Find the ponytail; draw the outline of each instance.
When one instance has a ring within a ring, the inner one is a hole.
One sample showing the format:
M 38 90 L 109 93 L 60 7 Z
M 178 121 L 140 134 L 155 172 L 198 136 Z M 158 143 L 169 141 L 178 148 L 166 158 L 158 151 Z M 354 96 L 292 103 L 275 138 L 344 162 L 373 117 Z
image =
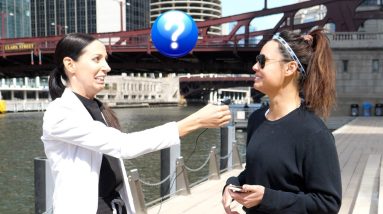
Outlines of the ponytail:
M 65 89 L 65 87 L 61 80 L 62 76 L 62 73 L 65 77 L 65 73 L 62 71 L 60 72 L 59 68 L 55 68 L 51 73 L 49 77 L 49 92 L 52 99 L 53 100 L 54 100 L 59 97 L 61 97 Z
M 327 36 L 322 32 L 324 31 L 320 29 L 312 31 L 309 35 L 313 37 L 312 45 L 313 53 L 307 67 L 308 74 L 303 83 L 303 90 L 305 102 L 306 106 L 320 116 L 327 118 L 330 114 L 335 102 L 336 87 L 335 72 L 335 68 L 333 60 L 332 53 Z
M 291 31 L 282 31 L 279 36 L 285 40 L 298 58 L 303 67 L 306 72 L 299 72 L 298 86 L 301 94 L 302 94 L 306 107 L 319 116 L 326 118 L 329 116 L 335 101 L 335 69 L 331 50 L 327 36 L 324 34 L 322 29 L 316 29 L 307 35 L 303 36 L 297 34 Z M 294 60 L 284 46 L 280 44 L 279 48 L 284 58 L 290 60 Z

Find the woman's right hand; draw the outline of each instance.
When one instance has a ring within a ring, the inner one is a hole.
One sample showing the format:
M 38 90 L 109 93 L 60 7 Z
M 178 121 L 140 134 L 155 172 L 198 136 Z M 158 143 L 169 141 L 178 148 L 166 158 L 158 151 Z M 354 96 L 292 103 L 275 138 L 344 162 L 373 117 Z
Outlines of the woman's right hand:
M 202 128 L 216 128 L 221 127 L 226 125 L 230 122 L 231 118 L 231 114 L 227 105 L 218 106 L 216 105 L 209 104 L 199 110 L 186 118 L 178 122 L 178 126 L 179 132 L 180 137 L 184 136 L 197 129 Z
M 217 105 L 209 104 L 199 110 L 191 116 L 193 116 L 194 115 L 199 124 L 200 124 L 201 128 L 216 128 L 221 127 L 226 125 L 230 122 L 231 118 L 231 114 L 227 105 L 223 105 L 219 106 Z

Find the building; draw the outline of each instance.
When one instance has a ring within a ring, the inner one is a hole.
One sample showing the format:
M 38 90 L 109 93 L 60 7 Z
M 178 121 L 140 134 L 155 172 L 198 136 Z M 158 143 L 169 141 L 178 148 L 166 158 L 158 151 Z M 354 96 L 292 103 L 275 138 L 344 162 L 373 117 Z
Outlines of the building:
M 32 36 L 36 37 L 58 35 L 75 32 L 88 33 L 98 33 L 111 32 L 126 31 L 145 28 L 149 28 L 149 0 L 64 0 L 60 1 L 52 0 L 31 0 L 31 18 Z
M 383 102 L 383 20 L 368 20 L 363 23 L 357 32 L 334 32 L 335 28 L 329 31 L 328 35 L 333 52 L 334 59 L 336 67 L 336 80 L 337 106 L 332 115 L 349 115 L 351 110 L 351 105 L 356 103 L 359 107 L 359 113 L 363 114 L 363 104 L 368 103 L 373 106 Z M 326 12 L 326 8 L 322 5 L 311 8 L 300 10 L 296 16 L 295 22 L 302 23 L 325 16 Z M 383 2 L 380 0 L 366 0 L 356 9 L 359 11 L 378 11 L 383 9 Z M 373 107 L 370 113 L 374 114 Z M 299 16 L 301 20 L 297 19 Z
M 146 73 L 142 74 L 133 74 L 127 75 L 126 73 L 122 73 L 122 75 L 111 76 L 107 76 L 105 80 L 105 88 L 101 92 L 97 94 L 97 98 L 104 102 L 108 103 L 108 105 L 114 107 L 135 104 L 144 104 L 142 103 L 151 104 L 176 104 L 180 101 L 179 82 L 179 78 L 174 75 L 170 75 L 167 77 L 154 77 L 154 74 L 147 75 Z
M 122 73 L 122 75 L 111 76 L 107 76 L 105 80 L 105 88 L 97 94 L 97 98 L 106 103 L 112 107 L 143 106 L 162 104 L 169 104 L 174 105 L 179 103 L 181 99 L 179 89 L 179 78 L 174 74 L 162 78 L 162 74 L 156 78 L 154 74 L 130 74 Z M 18 78 L 0 78 L 0 100 L 3 106 L 5 102 L 6 110 L 12 112 L 25 111 L 40 111 L 45 110 L 51 100 L 48 90 L 48 77 L 37 77 L 33 78 L 26 77 Z
M 30 37 L 31 33 L 30 0 L 0 0 L 0 4 L 1 28 L 0 38 L 7 38 L 26 37 Z
M 216 18 L 220 18 L 222 13 L 221 4 L 221 0 L 198 0 L 200 1 L 192 0 L 151 0 L 150 7 L 150 16 L 151 24 L 153 24 L 157 17 L 163 13 L 170 10 L 179 10 L 184 12 L 190 15 L 196 22 L 200 21 L 204 21 Z M 213 26 L 208 33 L 212 34 L 221 35 L 221 26 Z
M 138 29 L 149 28 L 150 26 L 150 0 L 125 0 L 130 2 L 125 4 L 127 4 L 126 13 L 126 31 L 129 31 Z

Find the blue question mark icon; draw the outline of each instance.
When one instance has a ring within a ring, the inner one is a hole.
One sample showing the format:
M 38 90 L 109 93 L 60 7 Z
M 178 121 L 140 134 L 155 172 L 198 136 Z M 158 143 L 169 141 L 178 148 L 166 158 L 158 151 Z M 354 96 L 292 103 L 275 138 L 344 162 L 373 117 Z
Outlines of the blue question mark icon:
M 176 58 L 181 57 L 189 53 L 195 46 L 198 39 L 198 29 L 192 17 L 181 11 L 176 10 L 172 10 L 164 13 L 159 16 L 155 21 L 152 27 L 151 32 L 152 39 L 153 43 L 159 52 L 164 55 L 169 57 Z

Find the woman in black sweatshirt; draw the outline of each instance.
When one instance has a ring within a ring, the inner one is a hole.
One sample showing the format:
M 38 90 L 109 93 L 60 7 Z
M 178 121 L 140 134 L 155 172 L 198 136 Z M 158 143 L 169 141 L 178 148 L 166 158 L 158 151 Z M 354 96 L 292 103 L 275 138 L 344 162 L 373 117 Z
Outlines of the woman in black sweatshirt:
M 304 36 L 288 31 L 284 31 L 265 44 L 256 59 L 256 64 L 252 67 L 255 72 L 254 88 L 269 96 L 270 105 L 255 112 L 249 117 L 247 143 L 246 168 L 239 176 L 229 178 L 225 187 L 222 200 L 226 213 L 233 213 L 230 208 L 231 201 L 235 200 L 243 205 L 243 209 L 249 214 L 262 213 L 322 213 L 337 213 L 341 204 L 341 178 L 338 157 L 333 136 L 319 117 L 327 118 L 335 101 L 335 71 L 333 63 L 332 54 L 327 37 L 322 30 L 315 30 Z M 243 186 L 241 191 L 232 191 L 230 185 Z

